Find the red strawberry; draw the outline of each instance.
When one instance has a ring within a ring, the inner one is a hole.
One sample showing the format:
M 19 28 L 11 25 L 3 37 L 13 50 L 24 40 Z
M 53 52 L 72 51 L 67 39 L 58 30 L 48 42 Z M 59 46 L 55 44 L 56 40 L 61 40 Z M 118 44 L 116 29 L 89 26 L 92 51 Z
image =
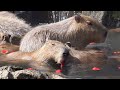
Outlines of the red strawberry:
M 55 71 L 57 74 L 61 73 L 63 71 L 59 69 Z
M 93 71 L 97 71 L 101 70 L 101 69 L 97 67 L 93 67 L 92 69 Z
M 2 50 L 1 53 L 6 54 L 8 53 L 8 50 Z

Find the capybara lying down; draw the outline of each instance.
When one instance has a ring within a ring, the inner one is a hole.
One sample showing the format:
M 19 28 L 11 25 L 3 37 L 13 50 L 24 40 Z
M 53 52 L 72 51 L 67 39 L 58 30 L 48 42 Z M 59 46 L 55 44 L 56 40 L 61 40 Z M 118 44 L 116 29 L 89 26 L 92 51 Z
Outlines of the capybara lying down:
M 0 65 L 16 65 L 28 67 L 31 67 L 35 69 L 42 69 L 39 67 L 45 66 L 44 69 L 45 69 L 46 65 L 48 70 L 49 68 L 48 69 L 49 64 L 50 64 L 56 67 L 60 67 L 59 63 L 60 64 L 62 64 L 62 62 L 66 60 L 68 58 L 69 54 L 69 50 L 67 46 L 65 45 L 67 44 L 64 44 L 58 41 L 52 40 L 48 40 L 40 49 L 32 52 L 23 52 L 19 51 L 15 52 L 5 55 L 1 56 L 0 59 Z
M 48 38 L 52 40 L 56 40 L 60 41 L 64 43 L 67 42 L 71 42 L 72 46 L 76 48 L 77 49 L 82 49 L 88 44 L 91 42 L 104 42 L 105 38 L 106 38 L 107 30 L 103 25 L 96 20 L 88 16 L 82 15 L 82 14 L 80 15 L 76 15 L 67 19 L 63 20 L 59 22 L 44 25 L 40 25 L 34 28 L 24 36 L 20 44 L 20 51 L 27 52 L 29 52 L 37 50 L 45 44 L 46 38 Z

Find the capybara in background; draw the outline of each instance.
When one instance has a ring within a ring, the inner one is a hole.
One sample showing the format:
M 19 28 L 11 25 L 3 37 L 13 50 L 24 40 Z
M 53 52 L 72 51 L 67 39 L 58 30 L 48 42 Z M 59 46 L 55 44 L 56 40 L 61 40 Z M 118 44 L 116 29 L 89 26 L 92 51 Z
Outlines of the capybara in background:
M 17 36 L 15 37 L 21 38 L 29 31 L 31 30 L 31 26 L 24 21 L 24 20 L 17 18 L 17 15 L 15 19 L 15 15 L 11 13 L 6 11 L 7 12 L 0 12 L 0 32 L 4 33 L 5 34 L 10 36 L 10 42 L 12 42 L 12 37 Z M 8 17 L 7 15 L 8 13 Z M 20 44 L 20 41 L 19 42 Z
M 27 52 L 35 51 L 36 50 L 40 48 L 45 42 L 47 37 L 48 38 L 52 40 L 56 40 L 60 41 L 64 43 L 67 42 L 71 42 L 72 45 L 77 49 L 82 49 L 88 44 L 91 42 L 104 42 L 105 36 L 106 38 L 107 29 L 100 23 L 96 20 L 88 16 L 82 15 L 76 15 L 67 19 L 60 21 L 60 22 L 43 25 L 40 25 L 34 28 L 24 36 L 20 44 L 20 51 Z

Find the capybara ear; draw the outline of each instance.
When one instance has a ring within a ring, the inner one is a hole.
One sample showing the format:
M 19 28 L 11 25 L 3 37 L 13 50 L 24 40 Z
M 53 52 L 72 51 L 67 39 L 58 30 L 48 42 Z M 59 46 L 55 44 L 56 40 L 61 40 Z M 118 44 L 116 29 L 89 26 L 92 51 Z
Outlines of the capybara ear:
M 75 15 L 75 20 L 78 24 L 81 20 L 81 15 Z
M 71 47 L 71 43 L 70 42 L 67 42 L 64 44 L 68 46 Z

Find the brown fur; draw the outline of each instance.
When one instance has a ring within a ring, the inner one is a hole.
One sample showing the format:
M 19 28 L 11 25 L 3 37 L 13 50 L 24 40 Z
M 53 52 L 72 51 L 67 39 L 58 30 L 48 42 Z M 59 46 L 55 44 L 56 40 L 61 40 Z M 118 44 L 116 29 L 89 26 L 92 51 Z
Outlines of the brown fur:
M 101 24 L 96 20 L 88 16 L 82 15 L 78 15 L 71 17 L 62 21 L 55 23 L 48 24 L 44 25 L 38 26 L 34 28 L 24 36 L 21 42 L 20 46 L 20 50 L 24 52 L 30 52 L 39 49 L 45 42 L 47 37 L 48 38 L 52 40 L 56 40 L 60 41 L 64 43 L 67 42 L 71 42 L 71 43 L 75 48 L 79 49 L 83 49 L 88 43 L 93 42 L 103 42 L 105 38 L 105 36 L 104 36 L 107 31 L 107 29 Z
M 31 26 L 24 21 L 24 20 L 19 18 L 14 14 L 6 11 L 2 11 L 1 13 L 0 11 L 0 32 L 1 32 L 7 35 L 8 37 L 9 35 L 9 40 L 10 42 L 15 44 L 18 45 L 20 44 L 20 41 L 23 36 L 29 31 L 31 30 Z M 16 41 L 14 42 L 15 41 L 11 39 L 13 39 L 13 37 L 17 39 L 17 43 Z
M 38 68 L 38 66 L 40 67 L 42 65 L 46 65 L 46 64 L 51 62 L 49 61 L 53 62 L 53 61 L 59 64 L 64 60 L 68 59 L 66 58 L 68 57 L 63 55 L 65 54 L 69 54 L 69 50 L 66 45 L 58 41 L 50 40 L 48 40 L 43 46 L 43 47 L 36 51 L 31 52 L 27 52 L 27 53 L 19 51 L 11 53 L 5 56 L 5 55 L 0 57 L 0 60 L 4 60 L 0 62 L 0 64 L 6 64 L 19 65 L 20 62 L 20 66 L 22 62 L 24 67 L 24 65 L 27 66 L 28 64 L 28 67 L 30 62 L 28 61 L 31 61 L 31 63 L 34 62 L 33 67 Z M 18 63 L 17 61 L 18 59 Z M 38 63 L 35 63 L 36 62 Z

